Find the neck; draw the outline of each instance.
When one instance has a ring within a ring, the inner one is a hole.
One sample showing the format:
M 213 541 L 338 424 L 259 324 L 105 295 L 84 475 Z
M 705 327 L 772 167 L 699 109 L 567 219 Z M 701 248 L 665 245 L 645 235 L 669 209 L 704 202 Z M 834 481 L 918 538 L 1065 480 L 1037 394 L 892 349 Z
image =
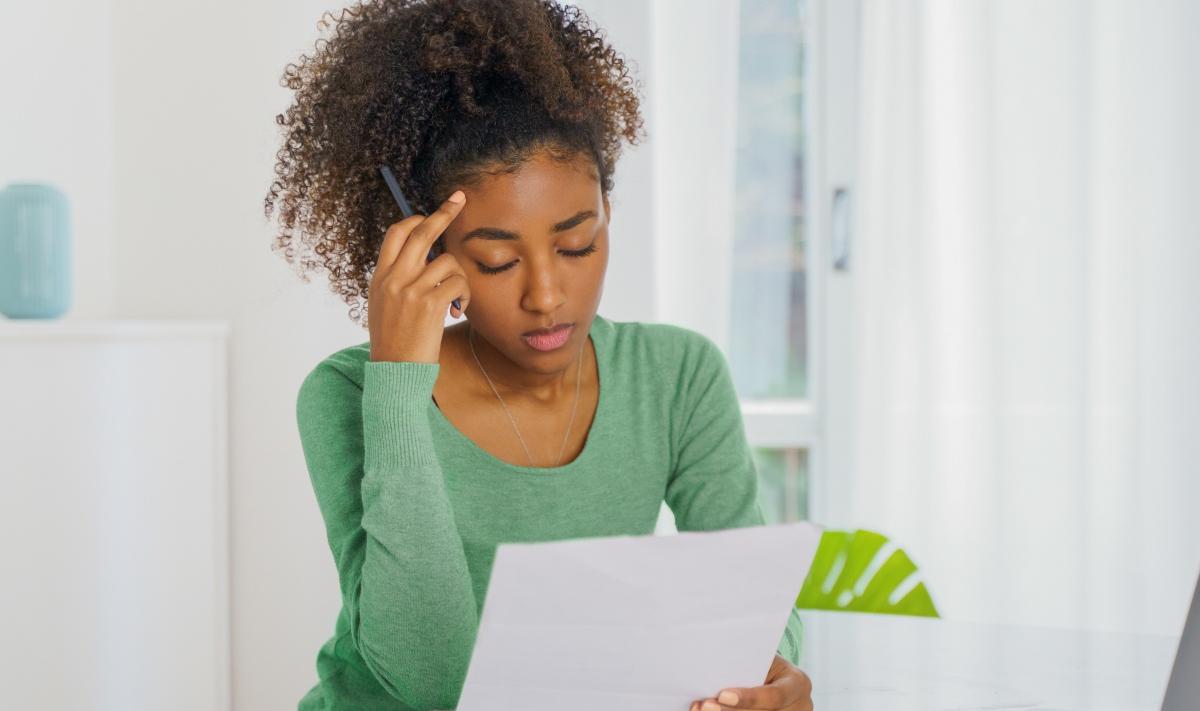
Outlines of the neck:
M 467 322 L 468 358 L 473 344 L 475 356 L 469 362 L 478 370 L 481 366 L 485 373 L 480 373 L 481 380 L 490 380 L 502 397 L 525 397 L 543 406 L 549 406 L 555 403 L 574 398 L 578 380 L 581 376 L 581 361 L 587 343 L 576 355 L 564 369 L 548 373 L 532 371 L 520 367 L 491 345 L 486 339 L 475 336 Z M 475 357 L 480 362 L 475 364 Z

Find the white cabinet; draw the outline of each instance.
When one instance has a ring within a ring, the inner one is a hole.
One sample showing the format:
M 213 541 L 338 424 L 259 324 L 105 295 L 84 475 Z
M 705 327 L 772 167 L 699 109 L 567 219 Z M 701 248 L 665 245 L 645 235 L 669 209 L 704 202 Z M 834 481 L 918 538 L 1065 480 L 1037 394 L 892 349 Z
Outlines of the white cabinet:
M 4 546 L 0 587 L 0 691 L 7 709 L 224 711 L 230 708 L 230 588 L 227 429 L 227 323 L 223 321 L 0 321 L 0 541 Z

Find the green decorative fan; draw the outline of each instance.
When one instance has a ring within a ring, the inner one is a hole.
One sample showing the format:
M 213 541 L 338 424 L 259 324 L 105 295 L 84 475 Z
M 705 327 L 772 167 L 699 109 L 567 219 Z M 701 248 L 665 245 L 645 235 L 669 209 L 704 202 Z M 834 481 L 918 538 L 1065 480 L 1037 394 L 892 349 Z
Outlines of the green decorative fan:
M 881 564 L 871 570 L 875 558 L 888 541 L 887 536 L 862 529 L 854 531 L 824 531 L 808 575 L 796 600 L 796 608 L 940 617 L 923 582 L 912 587 L 899 600 L 892 600 L 904 581 L 917 572 L 917 567 L 903 550 L 896 548 Z

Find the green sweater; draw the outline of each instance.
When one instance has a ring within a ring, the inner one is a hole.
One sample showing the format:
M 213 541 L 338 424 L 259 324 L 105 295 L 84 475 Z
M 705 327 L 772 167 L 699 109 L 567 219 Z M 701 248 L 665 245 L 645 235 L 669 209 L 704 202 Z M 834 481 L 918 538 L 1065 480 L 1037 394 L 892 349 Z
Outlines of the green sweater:
M 564 466 L 531 468 L 503 462 L 476 445 L 447 419 L 432 399 L 439 363 L 369 361 L 369 341 L 331 354 L 310 372 L 298 390 L 297 417 L 303 452 L 338 574 L 342 604 L 333 635 L 316 654 L 319 681 L 299 703 L 299 709 L 413 710 L 454 709 L 462 691 L 497 544 L 602 536 L 653 534 L 663 500 L 672 509 L 679 531 L 714 530 L 764 524 L 757 500 L 757 475 L 728 366 L 721 350 L 703 334 L 673 325 L 610 321 L 596 314 L 589 329 L 598 364 L 600 390 L 596 414 L 581 454 Z M 801 622 L 793 609 L 779 645 L 779 654 L 793 663 L 799 661 Z

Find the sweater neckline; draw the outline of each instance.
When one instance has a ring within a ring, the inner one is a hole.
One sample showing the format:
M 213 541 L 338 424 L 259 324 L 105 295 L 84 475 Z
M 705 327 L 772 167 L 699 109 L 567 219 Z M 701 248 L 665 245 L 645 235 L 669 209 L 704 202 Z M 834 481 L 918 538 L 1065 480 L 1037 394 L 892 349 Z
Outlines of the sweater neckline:
M 607 343 L 606 338 L 608 321 L 596 313 L 589 327 L 588 337 L 592 342 L 597 363 L 598 397 L 595 413 L 582 449 L 574 460 L 563 465 L 550 467 L 533 467 L 517 465 L 500 459 L 481 447 L 452 423 L 430 397 L 427 407 L 433 410 L 432 418 L 455 439 L 478 457 L 486 461 L 490 467 L 505 470 L 512 473 L 538 475 L 555 475 L 568 474 L 584 465 L 595 456 L 592 452 L 602 445 L 596 442 L 607 419 L 607 394 L 609 379 Z

